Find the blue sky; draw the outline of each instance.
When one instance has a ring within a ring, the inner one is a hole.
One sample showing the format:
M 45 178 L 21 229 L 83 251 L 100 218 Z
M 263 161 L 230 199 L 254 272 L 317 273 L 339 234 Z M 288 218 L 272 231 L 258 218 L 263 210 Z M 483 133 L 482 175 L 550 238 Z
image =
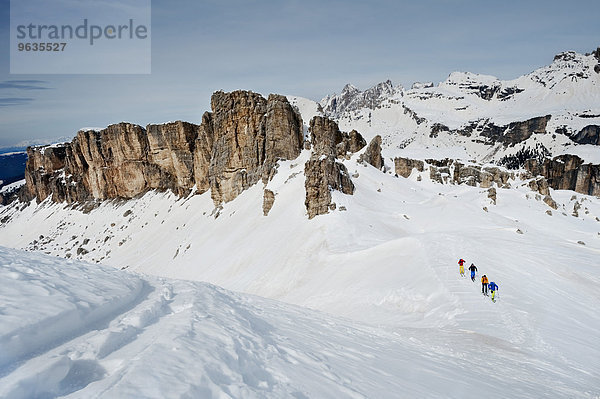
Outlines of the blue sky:
M 567 50 L 589 52 L 600 46 L 599 1 L 533 1 L 433 0 L 411 1 L 241 0 L 152 0 L 152 74 L 146 75 L 9 75 L 10 0 L 0 0 L 0 147 L 25 141 L 73 136 L 83 126 L 101 127 L 124 120 L 143 125 L 181 119 L 199 123 L 203 112 L 209 109 L 211 93 L 216 90 L 249 89 L 266 95 L 270 93 L 293 94 L 317 100 L 332 92 L 337 92 L 348 82 L 364 89 L 389 78 L 396 84 L 408 86 L 415 81 L 443 81 L 451 71 L 460 70 L 495 75 L 502 79 L 512 79 L 551 62 L 554 54 Z

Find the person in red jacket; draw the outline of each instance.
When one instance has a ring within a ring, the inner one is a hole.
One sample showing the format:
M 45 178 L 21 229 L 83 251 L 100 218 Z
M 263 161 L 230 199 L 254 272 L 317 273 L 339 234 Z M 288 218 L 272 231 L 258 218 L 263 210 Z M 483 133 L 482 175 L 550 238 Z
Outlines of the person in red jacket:
M 459 272 L 462 277 L 465 277 L 465 273 L 464 266 L 465 260 L 461 258 L 458 262 L 459 266 Z

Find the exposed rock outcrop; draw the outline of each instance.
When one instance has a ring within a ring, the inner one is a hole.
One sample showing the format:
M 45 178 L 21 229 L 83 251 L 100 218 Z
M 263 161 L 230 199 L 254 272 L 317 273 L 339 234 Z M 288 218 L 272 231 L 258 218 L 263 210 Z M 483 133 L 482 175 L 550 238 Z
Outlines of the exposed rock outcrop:
M 423 161 L 400 157 L 396 157 L 394 160 L 395 169 L 395 173 L 398 175 L 406 178 L 409 177 L 415 167 L 419 172 L 423 172 L 425 163 Z
M 365 140 L 360 133 L 355 130 L 353 130 L 348 133 L 341 132 L 341 142 L 336 144 L 336 152 L 338 157 L 344 157 L 348 154 L 352 154 L 357 152 L 364 148 L 367 144 Z
M 542 177 L 539 177 L 539 178 L 532 180 L 528 183 L 529 188 L 533 191 L 539 192 L 542 195 L 546 196 L 550 194 L 549 189 L 548 183 L 546 179 Z
M 557 208 L 558 210 L 558 204 L 554 201 L 550 195 L 546 195 L 543 199 L 544 203 L 545 203 L 550 207 L 556 210 Z
M 492 123 L 486 124 L 479 135 L 486 137 L 493 142 L 500 142 L 506 145 L 512 145 L 526 140 L 534 134 L 541 134 L 546 133 L 547 122 L 551 119 L 551 115 L 545 115 L 547 116 L 533 118 L 522 122 L 513 122 L 506 126 L 497 126 Z
M 530 172 L 533 176 L 542 176 L 546 179 L 549 186 L 554 189 L 567 190 L 572 190 L 580 193 L 589 195 L 600 196 L 600 165 L 589 164 L 584 164 L 583 160 L 577 156 L 566 154 L 551 159 L 547 159 L 542 162 L 535 160 L 528 160 L 525 164 L 525 169 Z
M 91 130 L 78 132 L 77 136 L 68 147 L 65 174 L 71 178 L 71 182 L 67 181 L 67 186 L 72 185 L 76 189 L 68 191 L 65 199 L 70 202 L 92 199 L 132 198 L 151 189 L 171 190 L 179 194 L 187 193 L 193 185 L 192 167 L 190 147 L 193 146 L 196 125 L 179 122 L 174 124 L 149 126 L 152 130 L 152 139 L 145 128 L 138 125 L 127 123 L 111 125 L 100 131 Z M 173 156 L 168 155 L 173 149 Z
M 342 142 L 342 135 L 336 122 L 328 118 L 319 116 L 315 116 L 310 120 L 309 131 L 311 136 L 312 152 L 317 155 L 337 155 L 336 149 L 336 145 Z
M 144 127 L 127 123 L 116 124 L 99 131 L 90 130 L 78 132 L 74 140 L 61 146 L 30 148 L 28 154 L 30 159 L 26 168 L 26 186 L 21 197 L 27 200 L 36 198 L 39 202 L 50 196 L 54 202 L 77 202 L 118 198 L 132 198 L 151 189 L 170 190 L 181 196 L 187 195 L 195 185 L 199 194 L 210 189 L 215 204 L 229 201 L 260 180 L 269 178 L 278 159 L 295 159 L 303 148 L 302 120 L 284 96 L 271 95 L 268 100 L 258 94 L 247 91 L 236 91 L 231 93 L 215 92 L 211 100 L 212 112 L 205 112 L 200 126 L 185 122 L 175 122 Z
M 566 154 L 551 159 L 547 158 L 541 162 L 535 158 L 525 161 L 526 174 L 521 178 L 526 179 L 534 177 L 528 184 L 531 189 L 551 199 L 549 188 L 560 190 L 570 190 L 589 195 L 600 196 L 600 165 L 584 164 L 583 160 L 575 155 Z M 514 173 L 499 167 L 464 164 L 459 161 L 447 159 L 441 160 L 427 159 L 425 162 L 406 158 L 395 158 L 396 174 L 407 178 L 415 167 L 421 172 L 429 167 L 430 178 L 434 181 L 445 184 L 463 184 L 488 188 L 495 184 L 499 187 L 510 188 L 510 181 L 516 177 Z
M 19 197 L 23 200 L 30 200 L 36 197 L 41 201 L 51 196 L 55 202 L 62 201 L 65 195 L 66 189 L 63 182 L 64 170 L 68 145 L 59 145 L 61 146 L 44 147 L 36 149 L 30 147 L 26 150 L 28 158 L 25 173 L 26 184 L 21 191 Z
M 209 172 L 212 156 L 214 141 L 214 134 L 212 113 L 208 112 L 205 112 L 202 117 L 202 122 L 198 129 L 198 134 L 195 141 L 194 154 L 194 178 L 197 192 L 201 194 L 209 190 L 210 189 Z
M 494 205 L 496 205 L 497 197 L 497 192 L 496 188 L 492 187 L 491 186 L 488 190 L 488 194 L 487 197 L 491 200 Z
M 366 142 L 360 133 L 353 129 L 350 133 L 341 132 L 336 122 L 328 118 L 319 116 L 315 116 L 310 122 L 309 130 L 311 135 L 312 150 L 314 154 L 323 155 L 334 155 L 338 157 L 344 157 L 349 153 L 354 153 L 360 150 L 366 146 Z
M 275 197 L 275 196 L 274 192 L 268 189 L 264 189 L 263 200 L 263 216 L 267 216 L 271 209 L 274 203 Z
M 575 142 L 579 144 L 587 144 L 600 145 L 600 126 L 596 125 L 589 125 L 583 128 L 583 129 L 573 136 L 570 138 Z
M 381 152 L 381 148 L 382 140 L 381 136 L 377 135 L 372 139 L 364 153 L 359 157 L 359 162 L 365 162 L 373 166 L 378 169 L 381 169 L 384 165 L 384 161 Z
M 345 148 L 358 148 L 359 146 L 351 143 L 359 143 L 364 140 L 357 132 L 350 135 L 345 135 L 339 131 L 337 123 L 325 117 L 315 116 L 310 122 L 310 132 L 313 151 L 310 160 L 305 163 L 305 185 L 306 195 L 305 204 L 309 218 L 328 213 L 329 209 L 335 209 L 336 204 L 332 202 L 331 190 L 337 190 L 350 195 L 354 193 L 354 187 L 345 165 L 335 160 L 339 153 L 340 144 Z
M 198 137 L 198 125 L 180 121 L 161 125 L 148 125 L 146 129 L 148 140 L 148 162 L 156 165 L 168 175 L 175 178 L 174 190 L 180 195 L 184 195 L 195 185 L 194 172 L 194 160 L 193 156 L 194 152 L 196 138 Z
M 332 201 L 331 190 L 337 190 L 350 195 L 354 193 L 354 185 L 351 180 L 346 167 L 342 164 L 336 161 L 333 156 L 323 156 L 319 157 L 312 157 L 305 165 L 305 184 L 306 194 L 305 205 L 310 219 L 318 215 L 326 214 L 331 209 L 335 209 L 335 205 Z
M 445 160 L 440 164 L 443 166 L 434 166 L 432 160 L 426 160 L 430 164 L 430 176 L 432 180 L 437 181 L 441 183 L 464 184 L 486 188 L 492 187 L 494 183 L 499 187 L 506 188 L 510 187 L 509 180 L 514 179 L 514 173 L 509 172 L 498 167 L 488 166 L 484 166 L 465 164 L 459 161 Z
M 267 112 L 267 100 L 259 94 L 247 91 L 238 91 L 227 93 L 220 91 L 214 93 L 211 99 L 213 145 L 211 155 L 212 155 L 208 173 L 212 199 L 216 203 L 231 201 L 243 191 L 260 180 L 263 174 L 263 165 L 266 159 L 265 148 L 266 135 L 265 116 Z

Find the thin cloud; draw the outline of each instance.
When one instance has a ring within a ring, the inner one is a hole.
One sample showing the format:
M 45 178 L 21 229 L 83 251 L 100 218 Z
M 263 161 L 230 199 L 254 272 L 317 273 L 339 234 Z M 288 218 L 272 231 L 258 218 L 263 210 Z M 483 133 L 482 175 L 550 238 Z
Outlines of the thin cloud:
M 9 89 L 32 90 L 46 90 L 50 88 L 43 86 L 49 82 L 37 80 L 12 80 L 10 81 L 6 81 L 0 82 L 0 89 Z
M 10 97 L 8 98 L 0 98 L 0 108 L 13 106 L 24 105 L 30 103 L 35 100 L 32 98 L 14 97 Z

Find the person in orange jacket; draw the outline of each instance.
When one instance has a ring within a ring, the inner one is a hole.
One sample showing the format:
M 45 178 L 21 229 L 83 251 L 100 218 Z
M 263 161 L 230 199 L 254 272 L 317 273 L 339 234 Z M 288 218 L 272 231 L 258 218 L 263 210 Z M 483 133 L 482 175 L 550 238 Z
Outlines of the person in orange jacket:
M 486 275 L 484 274 L 481 279 L 482 285 L 482 294 L 486 295 L 487 297 L 488 293 L 488 285 L 489 281 Z

